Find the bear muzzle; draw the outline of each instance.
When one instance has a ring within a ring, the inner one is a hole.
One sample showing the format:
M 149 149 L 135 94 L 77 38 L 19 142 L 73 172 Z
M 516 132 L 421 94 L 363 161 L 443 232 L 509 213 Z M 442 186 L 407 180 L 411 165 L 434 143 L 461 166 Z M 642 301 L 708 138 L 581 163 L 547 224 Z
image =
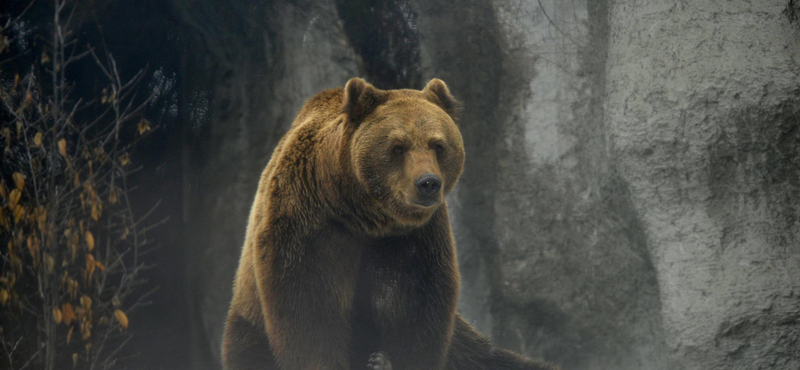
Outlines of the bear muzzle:
M 425 173 L 417 178 L 414 182 L 414 184 L 417 190 L 418 196 L 413 202 L 415 204 L 424 207 L 430 207 L 440 202 L 440 194 L 442 187 L 442 181 L 440 177 L 431 173 Z

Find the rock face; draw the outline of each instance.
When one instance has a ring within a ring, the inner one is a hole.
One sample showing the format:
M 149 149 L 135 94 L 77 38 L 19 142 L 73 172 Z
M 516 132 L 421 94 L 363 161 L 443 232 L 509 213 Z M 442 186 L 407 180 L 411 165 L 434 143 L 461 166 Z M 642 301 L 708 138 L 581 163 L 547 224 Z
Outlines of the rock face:
M 455 194 L 449 199 L 463 276 L 461 311 L 481 329 L 507 348 L 562 364 L 566 369 L 613 368 L 621 369 L 664 368 L 668 365 L 660 317 L 659 289 L 643 230 L 630 202 L 627 189 L 616 170 L 609 149 L 602 107 L 605 88 L 605 56 L 608 10 L 603 2 L 462 2 L 454 6 L 427 1 L 417 7 L 424 74 L 444 78 L 466 106 L 460 126 L 467 146 L 466 169 Z M 436 36 L 451 32 L 462 36 L 455 39 Z
M 682 369 L 800 368 L 800 352 L 796 351 L 800 328 L 800 254 L 797 247 L 800 234 L 798 179 L 800 158 L 799 80 L 800 39 L 797 29 L 783 13 L 787 3 L 780 1 L 731 1 L 723 3 L 705 0 L 677 3 L 654 1 L 614 1 L 611 5 L 606 107 L 607 121 L 619 172 L 629 187 L 634 210 L 641 220 L 659 283 L 663 321 L 669 345 Z
M 215 361 L 249 209 L 261 170 L 303 101 L 321 89 L 343 84 L 351 76 L 363 76 L 381 88 L 418 87 L 432 77 L 442 78 L 466 105 L 459 123 L 466 144 L 466 171 L 449 200 L 462 273 L 461 313 L 504 347 L 560 364 L 566 369 L 743 369 L 800 367 L 800 352 L 795 350 L 800 332 L 800 219 L 800 91 L 799 86 L 800 30 L 785 14 L 783 1 L 760 2 L 699 0 L 692 2 L 577 0 L 504 0 L 308 1 L 253 6 L 248 2 L 201 2 L 182 8 L 212 80 L 207 125 L 196 130 L 204 156 L 191 158 L 189 222 L 194 246 L 190 278 L 199 352 L 211 354 L 194 367 L 202 369 Z

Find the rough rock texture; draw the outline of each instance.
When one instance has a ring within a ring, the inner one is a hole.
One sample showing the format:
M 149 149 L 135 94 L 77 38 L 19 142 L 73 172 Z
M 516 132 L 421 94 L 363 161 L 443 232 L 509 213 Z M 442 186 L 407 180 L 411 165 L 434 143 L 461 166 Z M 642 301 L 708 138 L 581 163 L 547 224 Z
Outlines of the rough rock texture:
M 460 2 L 454 6 L 428 1 L 414 8 L 418 13 L 423 74 L 444 78 L 467 106 L 460 124 L 467 148 L 466 169 L 455 194 L 449 198 L 463 277 L 461 312 L 505 347 L 558 363 L 568 369 L 612 368 L 619 369 L 664 368 L 668 363 L 661 326 L 659 294 L 644 235 L 629 202 L 625 185 L 620 181 L 608 154 L 601 102 L 604 91 L 607 8 L 603 2 Z M 457 38 L 436 37 L 448 33 L 462 35 Z
M 641 219 L 659 284 L 664 329 L 674 358 L 684 369 L 800 369 L 800 295 L 800 254 L 797 250 L 800 233 L 798 180 L 800 157 L 800 84 L 800 34 L 783 13 L 785 1 L 715 1 L 667 2 L 653 1 L 612 1 L 610 16 L 606 112 L 617 165 L 630 190 L 633 208 Z
M 643 233 L 629 201 L 626 186 L 620 179 L 609 153 L 602 104 L 605 81 L 605 53 L 608 13 L 606 4 L 601 1 L 572 2 L 554 1 L 529 2 L 521 4 L 497 2 L 506 36 L 516 48 L 540 57 L 535 61 L 536 75 L 529 83 L 530 94 L 521 101 L 502 145 L 501 175 L 495 207 L 498 217 L 494 228 L 502 251 L 499 263 L 501 301 L 495 301 L 495 316 L 502 318 L 494 329 L 498 339 L 511 348 L 519 347 L 532 355 L 550 358 L 569 369 L 654 369 L 668 367 L 660 321 L 658 287 Z

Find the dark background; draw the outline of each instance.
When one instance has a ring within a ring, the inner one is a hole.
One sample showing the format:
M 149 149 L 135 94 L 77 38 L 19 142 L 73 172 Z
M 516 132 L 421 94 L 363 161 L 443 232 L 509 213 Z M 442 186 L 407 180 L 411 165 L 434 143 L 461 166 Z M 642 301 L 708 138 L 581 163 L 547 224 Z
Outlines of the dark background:
M 560 364 L 566 369 L 800 369 L 800 202 L 800 115 L 800 38 L 793 1 L 536 0 L 361 0 L 347 1 L 99 0 L 82 2 L 80 40 L 110 50 L 124 76 L 146 69 L 142 90 L 156 94 L 144 113 L 158 129 L 133 152 L 133 161 L 145 167 L 137 176 L 136 204 L 141 213 L 160 200 L 157 217 L 170 219 L 158 232 L 151 283 L 160 287 L 151 306 L 130 316 L 133 339 L 125 365 L 133 369 L 218 369 L 220 337 L 249 209 L 262 168 L 303 101 L 322 89 L 343 85 L 350 77 L 361 76 L 380 88 L 421 88 L 429 78 L 440 77 L 466 106 L 460 125 L 468 154 L 464 176 L 449 200 L 463 281 L 461 312 L 503 347 Z M 47 1 L 38 1 L 15 32 L 29 34 L 9 52 L 36 49 L 34 34 L 50 32 L 52 12 Z M 67 77 L 89 87 L 77 94 L 97 94 L 91 82 L 98 78 L 90 65 L 78 64 Z M 33 53 L 0 66 L 0 78 L 5 84 L 37 56 Z M 18 14 L 29 1 L 0 1 L 1 13 Z

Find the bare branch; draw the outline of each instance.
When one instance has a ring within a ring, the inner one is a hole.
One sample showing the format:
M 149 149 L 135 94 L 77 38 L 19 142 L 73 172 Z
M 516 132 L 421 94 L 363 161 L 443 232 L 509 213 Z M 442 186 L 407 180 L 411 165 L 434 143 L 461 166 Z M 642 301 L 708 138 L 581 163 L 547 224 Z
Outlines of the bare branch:
M 130 150 L 147 135 L 120 135 L 138 119 L 152 97 L 138 98 L 139 84 L 144 78 L 146 70 L 139 70 L 130 80 L 122 81 L 116 62 L 110 53 L 84 46 L 78 38 L 81 21 L 75 1 L 55 0 L 52 4 L 52 32 L 47 36 L 37 35 L 38 46 L 23 53 L 44 52 L 41 63 L 35 63 L 12 87 L 0 85 L 0 112 L 11 120 L 0 127 L 11 155 L 1 157 L 5 168 L 13 168 L 14 182 L 7 190 L 15 192 L 13 203 L 8 207 L 6 194 L 0 200 L 0 259 L 0 287 L 3 291 L 3 305 L 16 308 L 0 311 L 3 320 L 18 323 L 15 327 L 4 325 L 0 346 L 11 368 L 33 368 L 51 370 L 72 364 L 71 351 L 58 351 L 67 345 L 61 325 L 70 325 L 77 336 L 90 345 L 79 359 L 90 368 L 112 369 L 131 335 L 113 321 L 116 308 L 128 312 L 151 304 L 149 298 L 155 290 L 142 276 L 152 266 L 141 258 L 152 248 L 147 233 L 167 220 L 150 223 L 151 210 L 142 217 L 135 216 L 128 194 L 136 188 L 128 185 L 128 176 L 142 168 L 128 166 Z M 73 95 L 82 90 L 67 78 L 66 69 L 89 56 L 107 81 L 107 94 L 101 99 Z M 22 16 L 9 17 L 2 27 L 11 27 Z M 18 53 L 0 62 L 5 63 L 23 54 Z M 29 281 L 28 285 L 14 285 L 17 280 Z M 30 354 L 30 358 L 20 360 L 20 353 Z M 105 334 L 97 328 L 107 324 Z M 95 113 L 88 107 L 101 107 Z M 38 81 L 43 76 L 50 81 Z M 5 161 L 15 162 L 7 167 Z

